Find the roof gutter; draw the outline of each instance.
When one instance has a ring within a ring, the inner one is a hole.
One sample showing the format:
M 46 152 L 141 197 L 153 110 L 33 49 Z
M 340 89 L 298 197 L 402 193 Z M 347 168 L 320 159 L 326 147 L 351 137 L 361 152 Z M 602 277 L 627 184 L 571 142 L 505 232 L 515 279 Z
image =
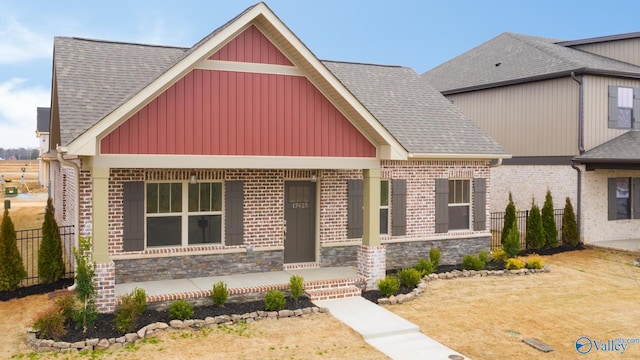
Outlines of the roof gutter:
M 63 155 L 67 153 L 67 148 L 58 146 L 57 144 L 56 148 L 58 161 L 62 164 L 71 168 L 74 169 L 75 177 L 74 175 L 75 182 L 74 205 L 75 203 L 74 216 L 74 246 L 76 249 L 79 248 L 79 225 L 80 221 L 79 206 L 79 177 L 80 169 L 78 164 L 74 162 L 64 159 Z M 71 291 L 75 289 L 77 285 L 75 282 L 75 275 L 74 277 L 74 284 L 67 289 Z M 75 262 L 71 261 L 74 266 L 75 271 Z
M 478 160 L 490 160 L 497 159 L 501 163 L 503 159 L 507 159 L 512 157 L 508 154 L 458 154 L 454 153 L 450 154 L 436 153 L 408 153 L 408 159 L 415 160 Z
M 573 74 L 577 73 L 616 77 L 621 77 L 639 79 L 640 77 L 640 72 L 636 73 L 616 71 L 609 71 L 585 68 L 576 69 L 554 73 L 522 78 L 518 78 L 509 80 L 486 84 L 480 84 L 462 88 L 458 88 L 439 91 L 444 95 L 451 95 L 461 93 L 507 86 L 533 82 L 565 77 L 569 76 L 573 77 Z

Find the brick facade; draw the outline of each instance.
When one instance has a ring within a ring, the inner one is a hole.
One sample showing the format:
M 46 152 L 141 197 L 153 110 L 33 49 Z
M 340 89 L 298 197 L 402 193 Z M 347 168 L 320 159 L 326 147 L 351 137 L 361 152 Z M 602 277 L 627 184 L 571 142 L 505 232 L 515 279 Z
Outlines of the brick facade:
M 504 212 L 508 202 L 508 197 L 510 190 L 517 210 L 527 210 L 531 208 L 532 197 L 541 209 L 544 203 L 546 192 L 550 190 L 554 200 L 554 208 L 564 208 L 565 197 L 569 196 L 575 209 L 577 202 L 577 171 L 568 165 L 503 165 L 491 169 L 492 190 L 490 194 L 492 205 L 491 212 Z
M 169 248 L 155 248 L 134 252 L 123 252 L 123 183 L 131 181 L 187 181 L 190 170 L 132 169 L 111 169 L 108 193 L 109 211 L 108 250 L 112 260 L 109 264 L 100 264 L 99 278 L 102 311 L 109 311 L 111 300 L 102 298 L 112 293 L 112 284 L 170 278 L 183 278 L 253 272 L 283 270 L 284 224 L 284 181 L 289 180 L 301 180 L 310 179 L 312 172 L 308 170 L 198 170 L 198 181 L 213 181 L 242 180 L 244 187 L 244 244 L 240 246 L 227 246 L 223 244 Z M 382 269 L 412 266 L 419 258 L 428 257 L 428 251 L 433 246 L 439 247 L 443 254 L 443 263 L 457 262 L 465 253 L 475 253 L 488 246 L 488 233 L 469 230 L 435 234 L 435 179 L 442 178 L 468 179 L 487 178 L 487 193 L 490 187 L 488 162 L 482 161 L 382 161 L 381 179 L 405 179 L 407 186 L 407 235 L 400 236 L 382 235 L 382 246 L 363 247 L 360 239 L 347 239 L 347 184 L 349 179 L 362 179 L 362 170 L 321 170 L 316 172 L 318 177 L 318 244 L 319 254 L 316 266 L 352 266 L 360 269 L 369 279 L 369 287 L 375 287 L 375 281 L 385 275 Z M 90 172 L 80 171 L 80 235 L 91 235 L 92 180 Z M 492 202 L 487 198 L 487 213 Z M 392 219 L 393 207 L 391 203 L 389 218 Z
M 582 201 L 585 206 L 582 206 L 581 239 L 586 244 L 598 241 L 623 240 L 630 238 L 630 234 L 635 234 L 635 238 L 640 238 L 640 220 L 632 219 L 608 220 L 608 187 L 607 183 L 609 178 L 626 177 L 640 177 L 640 171 L 620 170 L 597 170 L 595 171 L 583 172 L 583 196 Z

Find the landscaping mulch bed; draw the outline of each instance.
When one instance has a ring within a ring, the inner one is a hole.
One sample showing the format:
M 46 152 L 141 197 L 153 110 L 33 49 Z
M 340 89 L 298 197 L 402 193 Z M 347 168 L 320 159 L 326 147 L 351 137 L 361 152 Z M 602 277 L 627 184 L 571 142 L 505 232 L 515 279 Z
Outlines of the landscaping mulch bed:
M 58 340 L 70 342 L 80 341 L 91 338 L 114 338 L 124 335 L 115 328 L 115 314 L 99 314 L 93 326 L 85 332 L 81 329 L 76 329 L 74 325 L 70 323 L 66 324 L 67 334 Z M 235 302 L 228 302 L 223 307 L 215 305 L 194 307 L 194 319 L 203 319 L 223 315 L 238 315 L 265 310 L 264 301 L 258 299 L 257 301 Z M 73 279 L 64 279 L 51 284 L 42 284 L 21 288 L 14 291 L 0 291 L 0 301 L 5 301 L 16 298 L 48 293 L 67 288 L 73 284 Z M 147 310 L 139 317 L 136 329 L 155 322 L 170 322 L 169 311 L 165 310 Z M 535 254 L 546 256 L 568 251 L 583 250 L 584 246 L 580 245 L 576 248 L 563 246 L 550 249 L 530 250 L 524 250 L 519 253 L 520 257 Z M 286 297 L 287 303 L 285 309 L 294 310 L 315 306 L 306 296 L 301 296 L 296 303 L 291 297 Z M 378 300 L 384 296 L 377 290 L 370 290 L 362 293 L 362 297 L 377 304 Z M 435 273 L 442 273 L 457 270 L 462 270 L 462 264 L 454 265 L 440 265 Z M 504 269 L 504 264 L 490 261 L 486 265 L 486 270 L 499 270 Z M 406 294 L 412 292 L 412 288 L 401 287 L 397 294 Z M 397 273 L 400 269 L 392 269 L 387 271 L 388 275 Z

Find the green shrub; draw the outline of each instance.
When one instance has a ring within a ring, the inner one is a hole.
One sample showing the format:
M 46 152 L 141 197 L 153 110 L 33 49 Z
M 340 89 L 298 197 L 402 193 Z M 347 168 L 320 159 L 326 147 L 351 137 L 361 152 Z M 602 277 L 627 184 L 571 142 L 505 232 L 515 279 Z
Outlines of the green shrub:
M 507 231 L 507 235 L 503 244 L 503 248 L 508 257 L 512 258 L 516 256 L 520 250 L 520 243 L 518 231 L 515 225 Z
M 546 194 L 545 201 L 543 206 L 541 215 L 545 238 L 545 242 L 544 247 L 549 248 L 558 247 L 557 231 L 554 210 L 553 200 L 549 189 Z
M 303 295 L 304 291 L 304 280 L 302 276 L 294 275 L 293 274 L 290 278 L 289 284 L 291 296 L 296 302 L 299 298 L 299 297 Z
M 172 302 L 169 307 L 169 313 L 170 319 L 184 320 L 191 319 L 194 313 L 193 305 L 192 305 L 183 299 L 179 299 Z
M 394 295 L 399 291 L 400 283 L 397 277 L 388 275 L 383 279 L 379 280 L 377 284 L 379 290 L 383 296 L 388 297 Z
M 74 247 L 73 253 L 76 263 L 75 283 L 76 287 L 75 292 L 80 304 L 80 309 L 75 313 L 74 318 L 77 328 L 82 327 L 85 332 L 92 323 L 96 320 L 98 313 L 95 304 L 96 291 L 94 287 L 93 279 L 95 275 L 95 262 L 91 262 L 91 237 L 79 237 L 79 249 Z
M 508 257 L 504 249 L 497 249 L 493 251 L 492 250 L 491 257 L 493 262 L 500 263 L 505 263 L 508 258 Z
M 486 250 L 481 250 L 479 254 L 478 255 L 478 259 L 484 263 L 486 264 L 488 262 L 489 256 L 489 255 Z
M 479 255 L 475 256 L 468 254 L 463 257 L 462 264 L 462 266 L 464 270 L 475 270 L 477 271 L 482 270 L 485 268 L 486 262 L 481 259 Z
M 129 294 L 122 295 L 120 298 L 122 304 L 116 313 L 116 328 L 122 333 L 128 333 L 134 331 L 139 317 L 146 310 L 146 292 L 142 289 L 136 288 Z
M 24 267 L 21 256 L 18 249 L 17 244 L 16 232 L 7 208 L 5 208 L 4 213 L 0 227 L 0 291 L 11 291 L 17 289 L 21 282 L 22 278 L 26 277 L 27 273 Z
M 533 256 L 528 259 L 526 266 L 529 269 L 542 269 L 544 266 L 544 260 L 539 256 Z
M 432 262 L 432 261 L 424 259 L 419 259 L 418 263 L 413 267 L 419 272 L 421 276 L 424 276 L 430 274 L 434 272 L 435 268 Z
M 517 270 L 521 269 L 525 267 L 525 263 L 522 261 L 516 258 L 511 258 L 509 259 L 508 259 L 505 265 L 505 268 L 509 270 Z
M 563 245 L 567 245 L 573 247 L 577 247 L 579 240 L 579 231 L 577 226 L 576 217 L 569 197 L 567 196 L 562 219 L 562 230 L 561 237 Z
M 441 253 L 439 249 L 434 247 L 432 247 L 429 252 L 430 262 L 431 262 L 433 266 L 433 270 L 436 271 L 440 264 L 441 257 Z
M 542 220 L 539 207 L 534 203 L 529 213 L 529 216 L 527 220 L 526 241 L 527 247 L 529 249 L 540 249 L 544 246 L 545 240 L 544 233 L 544 229 L 542 224 Z
M 44 220 L 42 227 L 42 239 L 39 247 L 38 256 L 38 275 L 42 283 L 52 283 L 60 279 L 64 274 L 65 268 L 62 251 L 62 245 L 58 226 L 54 216 L 54 206 L 50 197 L 47 201 L 47 205 Z
M 398 278 L 401 285 L 408 288 L 413 288 L 419 283 L 421 279 L 421 275 L 419 271 L 414 268 L 406 268 L 398 271 Z
M 504 221 L 503 228 L 501 235 L 501 244 L 504 244 L 507 236 L 508 230 L 515 226 L 517 231 L 517 225 L 516 210 L 515 205 L 513 201 L 511 192 L 509 192 L 509 201 L 505 211 Z
M 214 284 L 212 289 L 211 296 L 214 303 L 220 306 L 224 306 L 228 298 L 228 292 L 227 285 L 222 281 L 218 281 L 218 282 Z
M 276 290 L 271 290 L 267 292 L 264 300 L 265 304 L 265 309 L 268 311 L 278 311 L 284 309 L 286 305 L 286 300 L 283 292 Z
M 59 296 L 54 300 L 55 304 L 58 308 L 63 316 L 65 320 L 73 320 L 76 309 L 76 296 L 71 292 L 69 292 Z
M 66 329 L 64 325 L 65 319 L 60 310 L 57 306 L 52 306 L 35 316 L 33 328 L 40 332 L 40 337 L 44 339 L 52 339 L 57 340 L 66 334 Z

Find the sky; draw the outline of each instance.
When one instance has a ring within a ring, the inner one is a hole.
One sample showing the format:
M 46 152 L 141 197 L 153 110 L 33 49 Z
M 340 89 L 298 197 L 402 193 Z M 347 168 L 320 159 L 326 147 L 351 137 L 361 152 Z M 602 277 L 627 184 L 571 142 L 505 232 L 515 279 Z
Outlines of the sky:
M 422 73 L 504 32 L 511 32 L 567 40 L 572 40 L 640 31 L 640 0 L 617 0 L 615 4 L 591 0 L 313 0 L 270 0 L 265 2 L 275 13 L 319 59 L 408 66 Z M 258 1 L 256 0 L 183 0 L 179 1 L 141 0 L 78 1 L 74 0 L 0 0 L 0 148 L 37 147 L 39 142 L 35 135 L 37 107 L 50 107 L 53 43 L 54 36 L 69 36 L 126 42 L 189 47 Z

